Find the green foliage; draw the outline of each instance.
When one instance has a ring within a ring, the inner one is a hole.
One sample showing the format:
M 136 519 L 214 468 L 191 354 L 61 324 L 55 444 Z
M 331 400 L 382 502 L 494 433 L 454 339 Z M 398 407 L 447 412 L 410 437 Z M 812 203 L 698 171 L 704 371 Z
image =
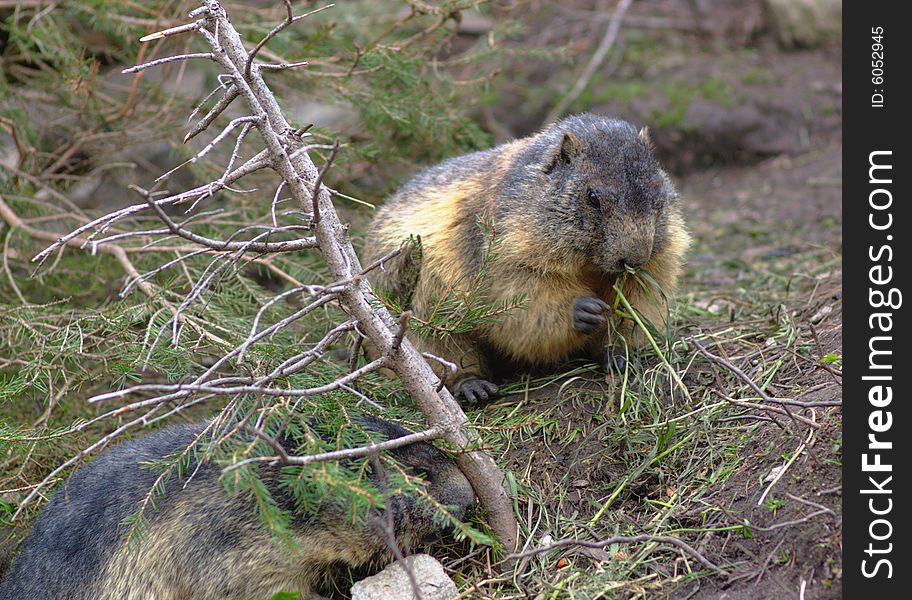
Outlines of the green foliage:
M 834 353 L 829 353 L 819 360 L 824 364 L 831 365 L 838 368 L 842 368 L 842 358 L 838 355 Z
M 478 215 L 478 226 L 484 233 L 486 241 L 481 262 L 477 270 L 460 278 L 441 296 L 432 298 L 430 314 L 424 319 L 412 317 L 412 327 L 416 334 L 423 337 L 430 337 L 446 341 L 457 335 L 464 334 L 493 321 L 514 310 L 523 310 L 526 298 L 521 294 L 499 302 L 491 302 L 489 298 L 492 285 L 498 285 L 489 277 L 491 265 L 498 254 L 502 239 L 498 237 L 486 216 Z M 410 261 L 417 274 L 422 254 L 419 239 L 408 242 L 411 254 Z M 401 312 L 407 301 L 389 299 L 390 306 L 396 312 Z M 417 284 L 417 278 L 408 277 L 407 281 Z
M 389 152 L 389 141 L 406 150 L 406 156 L 420 157 L 430 163 L 437 162 L 445 157 L 490 146 L 490 137 L 474 122 L 456 112 L 455 89 L 446 92 L 436 89 L 440 83 L 428 78 L 425 70 L 428 64 L 424 56 L 412 57 L 391 48 L 381 48 L 362 58 L 361 63 L 366 70 L 380 69 L 371 79 L 371 87 L 345 90 L 344 95 L 361 114 L 365 126 L 375 141 L 371 144 L 362 144 L 358 147 L 367 156 L 376 157 L 381 153 Z M 376 101 L 379 95 L 383 101 Z
M 784 502 L 783 501 L 773 497 L 770 497 L 765 504 L 765 507 L 770 511 L 774 513 L 784 506 Z
M 268 76 L 293 119 L 323 115 L 329 122 L 316 122 L 315 134 L 352 142 L 339 157 L 337 172 L 367 158 L 382 173 L 402 172 L 396 165 L 435 162 L 447 156 L 488 146 L 491 138 L 470 116 L 498 68 L 499 52 L 483 36 L 453 52 L 459 12 L 481 10 L 488 0 L 454 0 L 436 6 L 395 0 L 358 0 L 315 13 L 271 40 L 260 59 L 266 62 L 309 62 L 309 67 Z M 122 150 L 161 141 L 161 132 L 171 132 L 166 141 L 175 153 L 189 159 L 179 134 L 189 109 L 217 84 L 213 72 L 200 60 L 187 67 L 207 74 L 203 88 L 176 63 L 160 67 L 154 75 L 132 76 L 118 74 L 122 67 L 168 55 L 201 50 L 200 42 L 184 36 L 142 46 L 137 40 L 165 22 L 180 23 L 200 3 L 188 0 L 163 5 L 157 2 L 112 3 L 101 0 L 76 0 L 46 12 L 30 6 L 0 13 L 0 38 L 7 37 L 0 49 L 0 119 L 19 140 L 21 166 L 65 189 L 79 176 L 108 169 L 110 164 L 134 159 Z M 225 1 L 233 22 L 252 47 L 285 15 L 282 4 L 252 11 L 245 3 Z M 351 113 L 358 124 L 356 132 L 340 132 L 338 111 Z M 10 175 L 0 168 L 0 182 Z

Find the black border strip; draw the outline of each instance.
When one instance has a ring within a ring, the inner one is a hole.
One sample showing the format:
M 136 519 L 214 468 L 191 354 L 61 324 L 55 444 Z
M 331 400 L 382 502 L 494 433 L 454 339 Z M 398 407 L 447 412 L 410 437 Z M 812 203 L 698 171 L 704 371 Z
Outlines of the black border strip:
M 908 322 L 906 302 L 912 302 L 912 296 L 904 297 L 912 267 L 912 222 L 905 207 L 911 199 L 912 163 L 909 159 L 912 104 L 908 81 L 912 64 L 912 23 L 901 15 L 907 2 L 846 2 L 843 6 L 843 178 L 844 302 L 843 321 L 844 424 L 843 563 L 844 598 L 910 598 L 909 549 L 912 545 L 909 523 L 912 450 L 912 420 L 910 414 L 912 339 L 906 335 Z

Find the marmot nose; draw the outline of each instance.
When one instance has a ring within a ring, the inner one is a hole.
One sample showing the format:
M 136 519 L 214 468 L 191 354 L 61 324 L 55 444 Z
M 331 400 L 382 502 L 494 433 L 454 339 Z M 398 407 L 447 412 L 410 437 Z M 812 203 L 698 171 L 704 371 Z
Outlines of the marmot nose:
M 632 256 L 630 257 L 626 257 L 620 261 L 621 267 L 622 269 L 631 268 L 638 268 L 643 266 L 647 261 L 645 258 L 637 256 Z
M 643 266 L 649 262 L 652 252 L 652 244 L 645 244 L 640 247 L 629 249 L 623 254 L 620 262 L 622 267 L 638 268 Z

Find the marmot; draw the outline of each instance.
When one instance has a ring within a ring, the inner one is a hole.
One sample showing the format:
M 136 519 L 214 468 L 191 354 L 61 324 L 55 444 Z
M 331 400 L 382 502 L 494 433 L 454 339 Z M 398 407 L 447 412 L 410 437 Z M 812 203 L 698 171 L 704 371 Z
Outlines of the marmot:
M 219 480 L 221 468 L 209 463 L 188 466 L 189 480 L 173 477 L 147 517 L 138 546 L 127 546 L 124 519 L 134 515 L 160 473 L 146 464 L 186 449 L 206 427 L 206 423 L 169 427 L 112 448 L 74 473 L 49 501 L 0 588 L 1 600 L 267 600 L 279 592 L 302 592 L 305 598 L 342 566 L 382 565 L 393 560 L 384 524 L 393 523 L 399 548 L 406 552 L 444 528 L 433 509 L 409 496 L 393 495 L 384 512 L 373 510 L 362 528 L 354 525 L 348 507 L 330 497 L 314 514 L 302 514 L 277 471 L 261 474 L 275 501 L 294 515 L 292 527 L 297 542 L 292 551 L 264 527 L 249 496 L 227 494 Z M 427 492 L 460 519 L 474 500 L 473 489 L 453 461 L 433 446 L 422 441 L 389 452 L 401 465 L 428 480 Z M 364 418 L 364 429 L 394 439 L 410 432 L 399 426 L 379 419 Z M 382 477 L 375 471 L 369 476 L 376 486 Z
M 421 320 L 430 318 L 450 291 L 478 284 L 479 271 L 484 270 L 483 296 L 488 306 L 500 306 L 521 295 L 523 306 L 447 339 L 412 336 L 419 349 L 455 363 L 459 370 L 444 381 L 455 395 L 470 403 L 485 400 L 498 390 L 490 380 L 495 367 L 519 368 L 554 365 L 579 355 L 604 360 L 618 342 L 614 337 L 619 330 L 632 346 L 641 346 L 646 339 L 627 320 L 613 332 L 606 317 L 615 298 L 614 283 L 629 268 L 645 270 L 662 289 L 648 291 L 628 277 L 623 294 L 641 315 L 661 329 L 666 321 L 665 299 L 674 293 L 689 239 L 673 184 L 652 153 L 646 129 L 639 131 L 627 122 L 584 113 L 561 120 L 534 135 L 482 151 L 450 159 L 417 175 L 386 201 L 373 220 L 366 237 L 365 262 L 372 263 L 398 247 L 407 238 L 420 236 L 420 259 L 405 252 L 368 274 L 377 292 L 389 294 Z

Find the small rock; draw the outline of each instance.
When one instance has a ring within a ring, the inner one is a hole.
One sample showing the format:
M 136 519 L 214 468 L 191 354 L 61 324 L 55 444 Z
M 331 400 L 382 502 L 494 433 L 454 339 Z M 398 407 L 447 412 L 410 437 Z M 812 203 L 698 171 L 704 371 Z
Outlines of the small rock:
M 402 563 L 398 561 L 393 563 L 377 574 L 355 583 L 351 589 L 352 600 L 412 600 L 416 598 L 410 578 Z M 450 600 L 457 595 L 456 585 L 445 573 L 441 564 L 430 555 L 420 554 L 404 558 L 405 566 L 413 573 L 423 600 Z
M 785 467 L 784 465 L 778 465 L 780 466 L 773 467 L 763 481 L 765 483 L 775 481 Z
M 834 309 L 832 305 L 824 305 L 809 319 L 812 324 L 818 324 L 825 318 L 832 313 Z
M 787 49 L 796 48 L 812 48 L 841 40 L 842 16 L 842 4 L 840 0 L 765 0 L 765 4 L 781 46 Z

